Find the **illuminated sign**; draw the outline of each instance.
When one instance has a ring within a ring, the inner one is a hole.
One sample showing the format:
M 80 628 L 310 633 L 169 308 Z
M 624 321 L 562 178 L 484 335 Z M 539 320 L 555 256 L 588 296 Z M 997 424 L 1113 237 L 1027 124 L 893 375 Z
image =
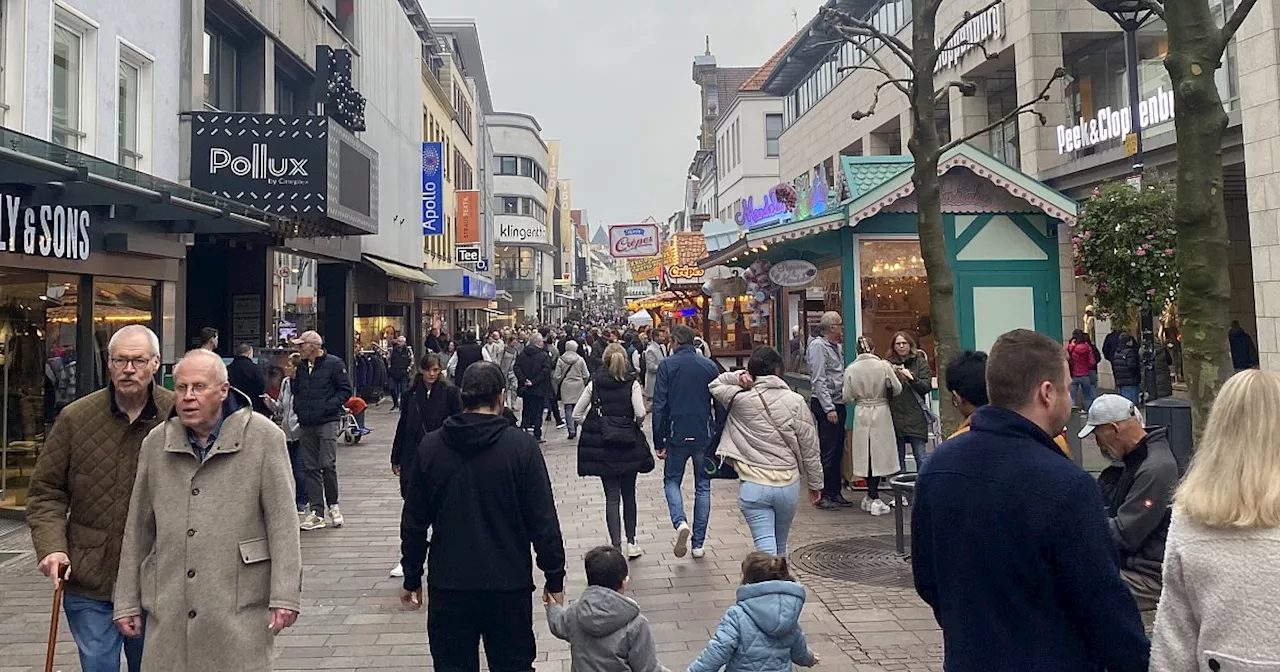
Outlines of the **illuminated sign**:
M 808 219 L 825 213 L 827 209 L 829 184 L 825 167 L 819 168 L 812 184 L 798 189 L 796 202 L 794 210 L 777 197 L 780 186 L 769 190 L 762 198 L 758 207 L 753 196 L 744 201 L 743 211 L 734 218 L 740 227 L 747 230 L 770 224 L 787 221 Z

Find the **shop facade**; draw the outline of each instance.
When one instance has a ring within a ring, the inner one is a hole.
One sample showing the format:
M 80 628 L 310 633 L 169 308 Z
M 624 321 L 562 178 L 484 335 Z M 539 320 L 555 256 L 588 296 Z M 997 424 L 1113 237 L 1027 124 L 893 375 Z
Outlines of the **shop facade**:
M 482 338 L 498 313 L 498 291 L 493 281 L 483 276 L 460 269 L 432 270 L 436 284 L 419 289 L 419 297 L 423 334 L 435 327 L 452 336 L 468 331 Z
M 741 240 L 701 261 L 701 267 L 766 264 L 773 284 L 774 340 L 792 354 L 792 332 L 798 328 L 802 347 L 813 336 L 821 313 L 832 309 L 844 316 L 846 342 L 852 343 L 859 335 L 871 338 L 878 352 L 887 353 L 893 334 L 902 330 L 914 336 L 936 367 L 927 278 L 920 252 L 909 157 L 846 157 L 841 168 L 855 190 L 850 200 L 828 214 L 759 228 L 745 233 Z M 1058 253 L 1061 227 L 1076 218 L 1076 202 L 973 147 L 964 144 L 943 157 L 940 170 L 946 244 L 953 271 L 961 348 L 987 350 L 999 334 L 1014 328 L 1027 328 L 1053 335 L 1061 328 L 1064 278 L 1070 287 Z M 790 357 L 790 373 L 804 377 L 804 359 Z

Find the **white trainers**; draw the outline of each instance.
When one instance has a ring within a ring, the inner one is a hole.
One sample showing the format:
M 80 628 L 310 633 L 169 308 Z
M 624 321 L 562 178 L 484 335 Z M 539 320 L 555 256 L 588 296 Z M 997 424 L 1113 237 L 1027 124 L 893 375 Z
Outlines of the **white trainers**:
M 870 511 L 873 500 L 869 497 L 865 497 L 862 499 L 860 507 L 862 511 L 866 512 Z
M 337 505 L 335 505 L 328 508 L 328 517 L 334 527 L 338 528 L 342 527 L 344 523 L 344 519 Z
M 691 534 L 691 529 L 687 522 L 681 522 L 676 529 L 676 534 L 673 546 L 674 555 L 678 558 L 682 558 L 687 554 L 689 549 L 688 544 Z
M 692 548 L 692 552 L 691 554 L 694 559 L 702 559 L 705 555 L 705 548 L 703 547 Z
M 402 565 L 399 563 L 396 564 L 390 572 L 390 578 L 400 578 L 404 577 L 404 571 Z
M 629 559 L 637 559 L 643 555 L 643 550 L 637 545 L 628 543 L 624 545 L 624 554 Z
M 309 512 L 305 518 L 300 523 L 300 529 L 303 531 L 308 531 L 326 528 L 326 523 L 324 518 L 317 515 L 313 512 Z
M 871 501 L 869 507 L 869 513 L 873 516 L 879 516 L 888 514 L 892 512 L 892 509 L 884 501 L 877 499 Z

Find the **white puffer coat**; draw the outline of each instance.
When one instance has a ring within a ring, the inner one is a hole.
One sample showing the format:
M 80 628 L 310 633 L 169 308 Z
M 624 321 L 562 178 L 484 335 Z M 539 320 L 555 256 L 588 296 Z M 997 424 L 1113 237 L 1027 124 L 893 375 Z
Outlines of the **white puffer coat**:
M 757 378 L 750 389 L 742 388 L 739 381 L 740 371 L 720 374 L 709 386 L 712 395 L 718 403 L 729 408 L 729 416 L 716 454 L 762 469 L 779 470 L 797 469 L 801 474 L 803 481 L 810 490 L 822 490 L 823 476 L 817 432 L 808 403 L 778 376 L 764 376 Z

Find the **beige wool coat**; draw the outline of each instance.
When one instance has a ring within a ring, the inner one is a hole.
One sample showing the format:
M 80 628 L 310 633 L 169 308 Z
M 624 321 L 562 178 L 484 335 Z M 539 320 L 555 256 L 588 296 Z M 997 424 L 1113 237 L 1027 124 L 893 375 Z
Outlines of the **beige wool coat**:
M 253 412 L 247 398 L 233 390 L 243 406 L 226 416 L 215 443 L 202 464 L 193 452 L 185 428 L 175 416 L 153 430 L 143 442 L 127 521 L 114 595 L 114 619 L 146 613 L 143 671 L 149 672 L 257 672 L 272 670 L 275 638 L 269 629 L 271 607 L 300 611 L 301 553 L 290 466 L 283 431 L 264 416 Z
M 860 354 L 845 370 L 843 378 L 844 401 L 855 403 L 853 428 L 851 434 L 849 457 L 853 474 L 859 478 L 871 476 L 890 476 L 900 470 L 895 432 L 888 401 L 891 397 L 902 393 L 901 382 L 888 362 L 873 354 Z

